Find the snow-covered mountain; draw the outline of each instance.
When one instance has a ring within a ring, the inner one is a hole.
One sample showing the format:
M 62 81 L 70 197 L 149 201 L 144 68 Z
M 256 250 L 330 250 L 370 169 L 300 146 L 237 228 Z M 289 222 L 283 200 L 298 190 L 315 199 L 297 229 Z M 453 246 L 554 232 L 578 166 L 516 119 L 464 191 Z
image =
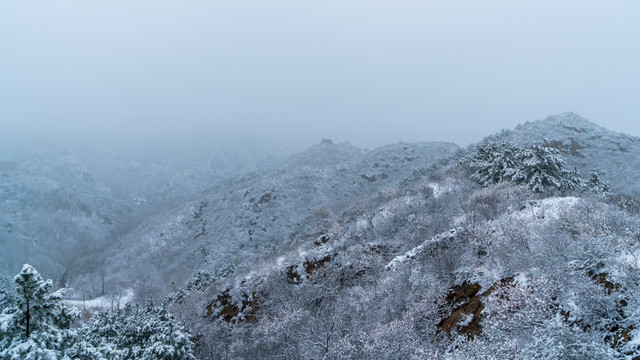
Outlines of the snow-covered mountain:
M 85 268 L 86 276 L 68 280 L 80 290 L 105 287 L 100 303 L 134 292 L 138 302 L 147 296 L 166 296 L 166 308 L 186 325 L 200 358 L 421 358 L 465 359 L 476 358 L 623 359 L 640 357 L 640 301 L 636 295 L 640 280 L 640 203 L 637 199 L 640 158 L 640 138 L 609 131 L 571 113 L 532 122 L 487 137 L 483 142 L 502 141 L 517 143 L 521 151 L 538 141 L 561 152 L 568 171 L 557 167 L 560 162 L 528 157 L 527 169 L 575 176 L 574 166 L 584 179 L 572 179 L 571 186 L 532 188 L 525 183 L 502 181 L 479 183 L 473 175 L 478 162 L 468 161 L 480 150 L 476 144 L 463 149 L 449 143 L 394 144 L 371 151 L 325 141 L 278 163 L 262 167 L 255 166 L 272 155 L 233 158 L 222 153 L 215 164 L 229 163 L 229 175 L 200 183 L 201 176 L 213 176 L 207 169 L 190 177 L 177 167 L 107 157 L 85 150 L 81 156 L 68 149 L 53 148 L 49 155 L 2 163 L 3 220 L 20 215 L 20 221 L 8 227 L 0 245 L 6 248 L 16 232 L 26 245 L 35 219 L 51 219 L 35 232 L 74 231 L 95 238 L 119 235 L 96 252 L 102 255 L 98 268 Z M 612 185 L 612 192 L 587 186 L 592 169 Z M 55 271 L 78 269 L 80 264 L 51 259 Z M 137 177 L 149 179 L 150 186 L 135 186 Z M 46 242 L 35 253 L 58 248 Z M 124 228 L 121 221 L 137 219 Z M 18 207 L 20 212 L 7 212 L 10 206 Z M 549 149 L 539 154 L 558 155 Z

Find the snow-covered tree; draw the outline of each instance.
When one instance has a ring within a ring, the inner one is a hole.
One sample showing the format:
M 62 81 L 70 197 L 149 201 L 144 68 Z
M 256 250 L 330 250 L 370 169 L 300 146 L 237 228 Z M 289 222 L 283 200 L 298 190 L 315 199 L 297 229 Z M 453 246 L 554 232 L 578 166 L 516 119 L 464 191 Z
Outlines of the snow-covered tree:
M 106 358 L 157 360 L 167 359 L 184 360 L 194 360 L 193 351 L 193 344 L 188 333 L 183 328 L 164 307 L 155 307 L 152 301 L 149 301 L 145 307 L 127 305 L 123 311 L 116 314 L 102 313 L 97 316 L 84 328 L 80 332 L 80 337 L 86 340 L 89 350 L 95 348 Z M 86 349 L 76 346 L 77 351 L 81 353 L 88 353 Z
M 518 173 L 514 178 L 517 183 L 521 183 L 533 190 L 537 192 L 543 192 L 552 188 L 559 189 L 574 189 L 580 187 L 582 182 L 576 168 L 572 173 L 564 168 L 565 162 L 558 149 L 545 146 L 536 141 L 532 147 L 523 151 Z
M 597 194 L 608 194 L 611 190 L 611 185 L 609 182 L 601 180 L 599 175 L 597 171 L 592 171 L 589 180 L 586 184 L 587 188 L 593 192 Z
M 472 153 L 466 159 L 474 171 L 471 176 L 483 186 L 487 186 L 507 181 L 525 186 L 536 192 L 542 192 L 554 189 L 565 190 L 572 190 L 582 186 L 582 180 L 576 169 L 569 171 L 564 168 L 565 160 L 557 149 L 546 146 L 539 142 L 535 142 L 531 148 L 524 149 L 513 143 L 501 141 L 488 141 L 476 147 Z
M 475 170 L 472 177 L 478 181 L 481 185 L 486 186 L 499 183 L 505 181 L 513 181 L 518 174 L 518 170 L 521 166 L 523 155 L 523 149 L 514 143 L 502 141 L 489 141 L 478 146 L 468 159 L 471 165 Z
M 16 285 L 15 295 L 11 302 L 0 314 L 0 359 L 56 359 L 74 340 L 75 334 L 70 328 L 71 324 L 79 315 L 75 309 L 69 309 L 63 305 L 64 288 L 50 294 L 52 285 L 51 280 L 44 281 L 41 276 L 31 265 L 25 264 L 19 274 L 13 278 Z

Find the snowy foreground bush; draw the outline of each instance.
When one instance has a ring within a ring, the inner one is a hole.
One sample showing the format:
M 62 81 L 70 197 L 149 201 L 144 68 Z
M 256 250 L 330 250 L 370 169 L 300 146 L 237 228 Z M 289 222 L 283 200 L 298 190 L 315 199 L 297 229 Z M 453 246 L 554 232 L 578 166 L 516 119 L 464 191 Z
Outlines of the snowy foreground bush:
M 77 309 L 68 309 L 63 303 L 64 289 L 51 293 L 51 280 L 45 281 L 32 266 L 25 264 L 19 274 L 14 277 L 15 290 L 1 289 L 0 294 L 0 304 L 4 305 L 0 318 L 0 359 L 148 359 L 195 359 L 193 355 L 193 345 L 185 331 L 163 307 L 155 307 L 151 301 L 143 308 L 129 305 L 121 312 L 110 314 L 105 312 L 97 315 L 87 326 L 73 329 L 72 325 L 79 316 Z

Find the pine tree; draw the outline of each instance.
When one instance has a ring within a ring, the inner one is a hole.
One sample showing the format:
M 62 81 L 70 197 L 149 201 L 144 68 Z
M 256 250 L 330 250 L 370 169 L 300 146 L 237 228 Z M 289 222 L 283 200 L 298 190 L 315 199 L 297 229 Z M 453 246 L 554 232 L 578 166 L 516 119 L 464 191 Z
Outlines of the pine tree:
M 478 181 L 481 185 L 486 186 L 506 181 L 512 181 L 517 175 L 522 159 L 523 150 L 515 144 L 510 142 L 496 141 L 489 141 L 477 147 L 469 158 L 470 164 L 476 170 L 471 176 Z
M 557 149 L 543 145 L 544 144 L 536 141 L 530 149 L 524 149 L 513 143 L 501 141 L 488 141 L 476 147 L 467 160 L 475 172 L 470 176 L 475 179 L 483 186 L 487 186 L 505 181 L 509 181 L 529 188 L 536 192 L 543 192 L 554 189 L 563 190 L 570 190 L 582 187 L 583 183 L 577 168 L 570 172 L 564 168 L 565 160 Z
M 586 185 L 588 189 L 597 194 L 608 194 L 611 190 L 611 184 L 605 181 L 601 180 L 599 175 L 596 171 L 592 171 L 591 176 L 589 180 Z
M 117 342 L 124 324 L 119 314 L 111 313 L 105 311 L 98 314 L 84 327 L 79 330 L 78 339 L 82 339 L 74 344 L 66 353 L 73 359 L 123 359 L 124 351 L 117 349 Z
M 585 186 L 584 182 L 579 172 L 578 171 L 577 167 L 574 167 L 574 169 L 568 173 L 568 175 L 566 179 L 565 180 L 563 187 L 566 189 L 574 190 L 575 189 L 584 188 Z
M 72 322 L 80 315 L 77 311 L 66 308 L 63 303 L 64 289 L 49 293 L 52 286 L 51 280 L 45 281 L 32 266 L 25 264 L 19 274 L 14 277 L 15 287 L 15 296 L 3 295 L 2 300 L 8 305 L 0 314 L 0 360 L 31 359 L 74 359 L 81 360 L 124 359 L 159 360 L 165 359 L 186 360 L 195 360 L 193 353 L 193 344 L 189 336 L 165 307 L 156 307 L 150 299 L 145 307 L 127 305 L 123 312 L 113 313 L 104 312 L 98 315 L 86 326 L 76 331 L 71 328 Z
M 519 177 L 514 179 L 515 182 L 524 184 L 535 192 L 542 192 L 552 189 L 572 189 L 580 186 L 581 181 L 575 178 L 575 174 L 572 174 L 564 168 L 565 162 L 558 149 L 545 146 L 536 141 L 533 146 L 522 153 L 521 171 Z
M 55 359 L 74 341 L 75 333 L 70 328 L 71 324 L 79 315 L 77 311 L 66 308 L 63 303 L 64 289 L 49 293 L 52 286 L 51 280 L 44 281 L 40 275 L 32 266 L 25 264 L 19 274 L 13 278 L 16 285 L 15 295 L 10 305 L 4 309 L 0 316 L 0 359 Z
M 88 354 L 92 349 L 96 349 L 104 358 L 113 359 L 160 360 L 164 359 L 187 360 L 195 360 L 193 353 L 194 346 L 188 335 L 171 314 L 163 307 L 156 307 L 152 300 L 148 300 L 145 307 L 126 305 L 123 311 L 116 313 L 102 313 L 98 315 L 84 328 L 80 332 L 80 338 L 85 339 L 87 348 L 77 347 L 77 353 Z

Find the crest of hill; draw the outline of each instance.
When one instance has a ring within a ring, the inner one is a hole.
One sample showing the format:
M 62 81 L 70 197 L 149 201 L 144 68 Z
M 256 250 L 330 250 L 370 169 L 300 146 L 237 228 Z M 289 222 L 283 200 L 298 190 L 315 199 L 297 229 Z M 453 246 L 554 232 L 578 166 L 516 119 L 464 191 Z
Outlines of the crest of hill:
M 637 179 L 640 178 L 640 138 L 626 134 L 611 131 L 588 120 L 574 113 L 566 113 L 550 116 L 545 119 L 521 124 L 512 130 L 505 130 L 495 135 L 490 136 L 486 139 L 511 141 L 523 146 L 531 146 L 534 141 L 546 140 L 548 145 L 559 149 L 567 161 L 567 168 L 577 167 L 584 178 L 588 178 L 590 171 L 594 170 L 602 174 L 604 178 L 612 183 L 614 191 L 629 194 L 640 194 Z
M 294 167 L 311 167 L 319 169 L 340 168 L 351 165 L 356 167 L 349 170 L 365 170 L 370 167 L 390 169 L 406 167 L 407 164 L 412 164 L 418 167 L 452 154 L 460 148 L 455 143 L 441 142 L 429 142 L 405 143 L 401 142 L 369 150 L 357 148 L 347 143 L 336 144 L 330 143 L 317 144 L 302 152 L 294 155 L 284 162 L 281 170 L 290 170 Z

